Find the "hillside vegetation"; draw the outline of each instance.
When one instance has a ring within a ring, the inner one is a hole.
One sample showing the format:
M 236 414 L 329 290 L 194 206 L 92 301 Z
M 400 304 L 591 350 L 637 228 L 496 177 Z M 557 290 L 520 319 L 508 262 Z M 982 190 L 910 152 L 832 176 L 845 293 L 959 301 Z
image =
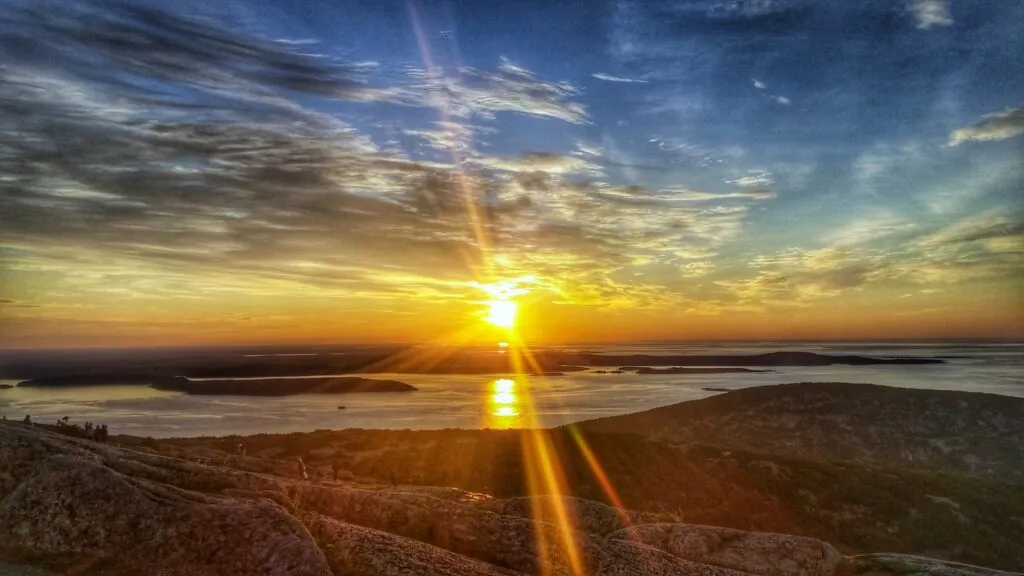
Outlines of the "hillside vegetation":
M 919 390 L 863 384 L 833 383 L 803 383 L 742 389 L 696 401 L 685 402 L 637 413 L 592 420 L 578 425 L 587 432 L 627 432 L 674 443 L 703 444 L 802 458 L 834 460 L 880 466 L 937 470 L 1024 484 L 1024 399 L 997 395 L 950 391 Z

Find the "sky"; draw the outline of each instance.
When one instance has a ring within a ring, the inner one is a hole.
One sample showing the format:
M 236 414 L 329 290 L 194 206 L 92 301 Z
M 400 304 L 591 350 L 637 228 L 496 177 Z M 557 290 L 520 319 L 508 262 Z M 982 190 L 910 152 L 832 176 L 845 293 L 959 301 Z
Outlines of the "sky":
M 535 343 L 688 339 L 827 339 L 1024 337 L 1024 2 L 959 0 L 421 1 L 269 0 L 155 3 L 96 0 L 0 0 L 0 259 L 0 348 L 264 343 L 490 341 L 502 335 L 484 322 L 495 287 L 519 303 L 518 334 Z

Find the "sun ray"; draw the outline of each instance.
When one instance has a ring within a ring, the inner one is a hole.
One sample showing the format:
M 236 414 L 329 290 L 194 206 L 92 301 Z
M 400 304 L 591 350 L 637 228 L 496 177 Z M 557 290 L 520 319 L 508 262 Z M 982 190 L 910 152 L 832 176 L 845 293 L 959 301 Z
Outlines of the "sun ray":
M 579 429 L 574 423 L 567 427 L 571 436 L 582 454 L 585 461 L 598 480 L 599 485 L 618 515 L 624 528 L 629 528 L 632 524 L 626 508 L 614 486 Z M 640 541 L 632 535 L 632 532 L 628 532 L 630 540 Z
M 527 385 L 523 400 L 531 417 L 521 439 L 523 453 L 527 468 L 527 477 L 530 494 L 534 496 L 549 495 L 553 498 L 531 498 L 531 510 L 534 520 L 553 526 L 557 534 L 556 542 L 549 542 L 547 532 L 539 527 L 534 531 L 541 559 L 546 558 L 557 550 L 565 559 L 572 574 L 582 576 L 586 571 L 577 537 L 577 524 L 574 513 L 559 496 L 570 494 L 563 470 L 549 434 L 537 417 Z M 526 382 L 528 378 L 523 363 L 524 358 L 535 364 L 527 349 L 517 337 L 510 343 L 514 373 Z M 541 573 L 548 573 L 550 567 L 543 563 Z

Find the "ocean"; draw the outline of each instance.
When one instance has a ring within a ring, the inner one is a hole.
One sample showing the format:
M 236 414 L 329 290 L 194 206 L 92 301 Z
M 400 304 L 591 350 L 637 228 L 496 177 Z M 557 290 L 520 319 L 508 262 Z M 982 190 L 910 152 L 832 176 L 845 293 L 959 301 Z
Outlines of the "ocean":
M 751 354 L 785 350 L 869 356 L 937 356 L 946 358 L 947 364 L 913 365 L 774 367 L 771 372 L 681 375 L 598 374 L 595 370 L 567 373 L 561 376 L 505 376 L 377 374 L 368 377 L 401 380 L 419 388 L 417 392 L 269 397 L 235 396 L 192 396 L 140 386 L 99 386 L 79 388 L 25 388 L 0 389 L 0 415 L 19 420 L 29 413 L 34 421 L 50 423 L 66 415 L 74 423 L 107 423 L 112 433 L 159 437 L 189 437 L 240 434 L 305 432 L 320 429 L 371 428 L 409 429 L 550 427 L 593 418 L 628 413 L 718 394 L 725 390 L 808 381 L 869 383 L 910 388 L 969 391 L 1024 397 L 1024 343 L 961 341 L 941 342 L 856 342 L 660 343 L 581 346 L 577 349 L 608 354 Z

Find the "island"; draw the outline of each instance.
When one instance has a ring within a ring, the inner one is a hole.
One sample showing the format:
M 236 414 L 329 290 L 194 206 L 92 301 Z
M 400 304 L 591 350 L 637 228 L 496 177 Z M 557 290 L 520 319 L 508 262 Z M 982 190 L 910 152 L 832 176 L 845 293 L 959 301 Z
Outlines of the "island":
M 731 373 L 757 373 L 772 372 L 772 370 L 759 370 L 744 368 L 735 368 L 731 367 L 717 368 L 697 368 L 677 367 L 660 368 L 648 367 L 624 366 L 619 369 L 623 372 L 633 372 L 641 375 L 664 374 L 708 374 Z
M 153 382 L 154 378 L 148 375 L 120 374 L 101 374 L 77 376 L 60 376 L 33 378 L 19 382 L 17 387 L 37 387 L 60 388 L 106 386 L 148 386 Z
M 577 354 L 562 352 L 552 352 L 538 355 L 541 359 L 559 363 L 595 367 L 620 366 L 667 366 L 671 367 L 694 366 L 702 367 L 785 366 L 874 365 L 928 365 L 946 363 L 942 359 L 930 357 L 875 357 L 848 355 L 834 355 L 797 351 L 781 351 L 768 353 L 747 355 L 611 355 L 587 353 Z
M 154 378 L 152 387 L 160 390 L 177 391 L 192 395 L 235 395 L 258 396 L 284 396 L 302 394 L 327 394 L 405 392 L 417 391 L 417 388 L 402 382 L 391 380 L 379 380 L 356 377 L 224 379 L 210 380 L 194 380 L 181 376 Z

